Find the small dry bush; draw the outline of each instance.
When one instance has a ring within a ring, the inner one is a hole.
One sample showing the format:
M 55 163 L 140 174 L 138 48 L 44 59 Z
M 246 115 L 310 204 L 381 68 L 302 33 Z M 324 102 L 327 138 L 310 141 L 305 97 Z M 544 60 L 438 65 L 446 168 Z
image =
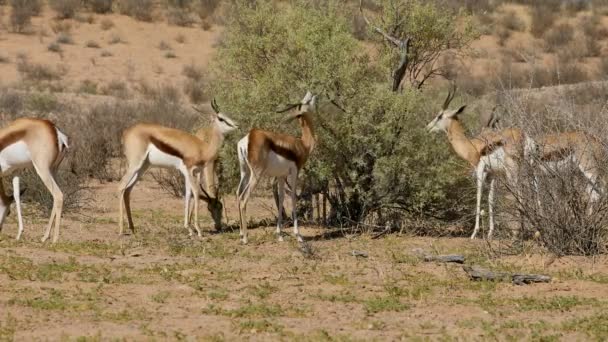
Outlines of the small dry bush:
M 192 103 L 196 104 L 208 101 L 209 99 L 205 90 L 206 86 L 202 80 L 197 81 L 192 79 L 188 79 L 184 84 L 184 92 Z
M 497 27 L 495 33 L 498 39 L 498 41 L 497 42 L 499 46 L 504 46 L 508 40 L 511 36 L 512 32 L 506 28 L 502 27 L 498 26 L 500 27 Z
M 114 27 L 114 24 L 112 20 L 105 18 L 100 23 L 100 28 L 105 31 L 106 31 Z
M 182 44 L 186 43 L 186 36 L 183 34 L 182 33 L 178 34 L 175 38 L 176 42 L 180 43 L 178 44 Z
M 57 37 L 56 42 L 60 44 L 74 44 L 74 42 L 72 37 L 70 34 L 63 32 L 62 32 L 57 35 Z
M 170 51 L 167 51 L 164 55 L 164 57 L 168 59 L 172 59 L 177 58 L 177 56 L 174 52 Z
M 140 80 L 138 86 L 137 90 L 146 98 L 152 100 L 157 100 L 161 99 L 170 103 L 178 103 L 181 99 L 181 94 L 178 88 L 172 85 L 167 83 L 156 85 L 151 85 L 144 80 Z
M 112 11 L 113 0 L 85 0 L 85 3 L 88 8 L 95 13 L 102 14 L 113 12 Z
M 90 40 L 86 42 L 85 46 L 89 48 L 93 48 L 97 49 L 100 48 L 100 45 L 95 41 Z
M 49 44 L 47 48 L 48 50 L 49 51 L 57 53 L 61 53 L 63 51 L 60 44 L 57 42 L 53 42 Z
M 81 4 L 81 0 L 49 0 L 49 4 L 51 8 L 55 11 L 59 19 L 65 19 L 74 18 L 79 9 Z
M 212 16 L 220 3 L 220 0 L 198 0 L 196 4 L 196 12 L 201 20 L 205 21 L 206 20 L 211 16 Z
M 110 44 L 114 44 L 125 43 L 120 35 L 116 33 L 113 33 L 108 42 Z
M 10 25 L 12 32 L 19 33 L 26 33 L 26 32 L 30 25 L 32 16 L 39 14 L 41 5 L 40 1 L 36 0 L 10 0 L 11 9 L 10 18 Z
M 154 20 L 153 13 L 155 6 L 153 0 L 121 0 L 120 5 L 120 11 L 122 14 L 130 16 L 138 20 L 150 22 Z
M 0 63 L 5 64 L 10 63 L 10 58 L 7 56 L 3 54 L 0 54 Z
M 54 21 L 51 25 L 51 27 L 52 31 L 56 34 L 64 33 L 65 34 L 71 34 L 72 29 L 72 25 L 71 22 L 67 21 Z
M 544 35 L 545 46 L 546 52 L 555 52 L 559 48 L 564 46 L 571 42 L 574 36 L 574 30 L 572 26 L 566 23 L 562 23 L 553 28 Z
M 514 11 L 507 11 L 500 19 L 500 24 L 505 28 L 509 30 L 516 31 L 524 31 L 525 29 L 525 24 L 517 15 Z
M 109 83 L 102 87 L 100 93 L 104 95 L 113 96 L 119 98 L 127 98 L 129 95 L 129 91 L 126 83 L 122 81 L 118 80 L 113 80 L 109 82 Z
M 195 20 L 191 13 L 190 9 L 178 8 L 169 8 L 167 11 L 167 19 L 170 25 L 174 25 L 186 27 L 193 25 L 195 22 Z
M 546 31 L 550 29 L 555 21 L 555 14 L 546 7 L 544 6 L 535 6 L 531 8 L 531 22 L 530 31 L 533 36 L 537 38 L 542 38 Z
M 502 95 L 500 100 L 505 111 L 504 115 L 510 125 L 523 128 L 528 136 L 537 142 L 537 146 L 522 163 L 516 184 L 503 184 L 505 192 L 512 200 L 505 200 L 504 209 L 511 222 L 517 222 L 521 229 L 518 239 L 527 239 L 532 238 L 555 255 L 593 255 L 607 252 L 608 242 L 608 194 L 606 190 L 608 171 L 608 160 L 603 139 L 608 131 L 608 126 L 603 119 L 608 114 L 604 105 L 606 98 L 604 85 L 598 92 L 605 94 L 599 100 L 577 104 L 578 95 L 596 91 L 589 89 L 593 84 L 568 88 L 547 90 L 542 93 L 530 91 L 507 92 Z M 594 164 L 586 167 L 576 158 L 564 158 L 564 162 L 556 163 L 550 145 L 542 145 L 543 138 L 547 135 L 571 131 L 582 132 L 587 135 L 576 141 L 569 141 L 562 138 L 556 140 L 564 145 L 564 152 L 576 149 L 587 154 L 587 161 Z M 598 181 L 593 183 L 586 177 L 591 171 L 596 175 Z M 593 190 L 598 191 L 592 197 Z
M 60 67 L 54 68 L 48 65 L 30 62 L 27 58 L 23 56 L 19 56 L 17 63 L 17 69 L 23 80 L 30 81 L 48 81 L 59 80 L 67 73 L 67 69 Z
M 201 81 L 203 78 L 204 74 L 204 70 L 200 67 L 192 63 L 183 66 L 182 73 L 185 76 L 189 79 L 196 81 Z
M 168 43 L 163 40 L 159 42 L 158 48 L 159 50 L 164 51 L 168 50 L 172 50 L 172 48 Z

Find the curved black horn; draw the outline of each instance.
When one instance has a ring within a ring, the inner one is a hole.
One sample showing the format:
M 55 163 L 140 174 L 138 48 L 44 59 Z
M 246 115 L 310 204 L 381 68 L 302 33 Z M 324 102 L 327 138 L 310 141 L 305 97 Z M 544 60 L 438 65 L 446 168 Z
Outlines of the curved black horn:
M 456 93 L 456 88 L 457 90 L 455 83 L 452 83 L 451 87 L 448 92 L 448 94 L 444 103 L 442 107 L 443 110 L 447 109 L 450 103 L 453 99 L 454 98 Z
M 277 110 L 276 113 L 283 113 L 299 106 L 300 105 L 302 104 L 298 103 L 296 104 L 290 104 L 285 108 L 281 110 Z
M 211 104 L 211 106 L 216 113 L 218 114 L 220 113 L 219 106 L 218 106 L 215 98 L 213 98 Z

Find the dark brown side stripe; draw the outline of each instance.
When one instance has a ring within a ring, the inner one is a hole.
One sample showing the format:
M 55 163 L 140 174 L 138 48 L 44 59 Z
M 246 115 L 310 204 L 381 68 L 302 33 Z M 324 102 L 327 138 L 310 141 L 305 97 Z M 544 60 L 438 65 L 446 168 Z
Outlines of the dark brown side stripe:
M 566 156 L 572 152 L 569 148 L 562 148 L 549 152 L 544 152 L 541 150 L 542 155 L 541 157 L 541 161 L 546 161 L 548 162 L 553 161 L 557 161 L 561 160 Z
M 486 145 L 480 152 L 481 157 L 482 156 L 486 156 L 490 154 L 496 150 L 497 149 L 503 146 L 503 142 L 499 142 L 491 145 Z
M 179 151 L 168 144 L 152 136 L 151 135 L 150 140 L 157 148 L 163 152 L 179 158 L 183 160 L 183 156 Z
M 282 156 L 282 157 L 295 163 L 299 169 L 301 167 L 297 154 L 292 150 L 276 144 L 273 141 L 269 140 L 268 142 L 271 150 L 272 151 L 278 155 Z
M 5 149 L 7 147 L 16 142 L 24 137 L 26 132 L 25 130 L 20 130 L 22 131 L 18 131 L 12 132 L 8 134 L 1 139 L 0 140 L 0 151 Z

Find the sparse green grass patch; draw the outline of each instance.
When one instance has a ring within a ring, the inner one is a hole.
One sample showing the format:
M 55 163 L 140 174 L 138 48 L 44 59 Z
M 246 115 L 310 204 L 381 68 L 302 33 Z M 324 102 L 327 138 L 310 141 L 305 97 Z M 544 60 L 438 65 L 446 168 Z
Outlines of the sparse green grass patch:
M 386 296 L 380 297 L 379 295 L 363 301 L 365 311 L 369 314 L 372 314 L 380 312 L 389 311 L 400 312 L 408 309 L 411 307 L 409 304 L 403 303 L 401 301 L 398 297 L 392 296 Z
M 282 325 L 265 320 L 247 320 L 239 323 L 239 331 L 242 333 L 257 333 L 261 332 L 274 333 L 278 333 L 282 332 L 284 328 Z

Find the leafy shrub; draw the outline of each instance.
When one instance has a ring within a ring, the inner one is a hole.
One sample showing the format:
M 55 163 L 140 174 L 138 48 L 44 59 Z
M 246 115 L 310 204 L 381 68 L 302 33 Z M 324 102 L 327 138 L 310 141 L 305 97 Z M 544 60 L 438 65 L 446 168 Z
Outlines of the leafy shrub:
M 57 13 L 57 18 L 63 19 L 74 18 L 81 5 L 81 0 L 49 0 L 49 4 L 52 9 Z
M 319 113 L 314 118 L 317 129 L 317 145 L 301 177 L 302 191 L 309 193 L 324 192 L 331 204 L 330 223 L 354 226 L 358 223 L 407 228 L 407 219 L 435 216 L 447 220 L 460 217 L 463 201 L 457 194 L 467 182 L 445 143 L 438 143 L 422 129 L 426 125 L 425 104 L 433 101 L 417 90 L 407 87 L 401 93 L 391 92 L 386 82 L 393 64 L 371 62 L 351 32 L 351 26 L 337 2 L 323 2 L 314 7 L 296 3 L 286 9 L 266 0 L 249 7 L 246 1 L 238 1 L 230 10 L 224 43 L 219 47 L 217 57 L 211 67 L 212 76 L 211 91 L 243 127 L 261 127 L 280 132 L 297 132 L 295 127 L 279 125 L 281 117 L 275 113 L 276 108 L 301 98 L 307 89 L 322 95 Z M 443 13 L 428 3 L 418 3 L 417 12 L 410 13 L 408 19 L 417 37 L 430 35 L 445 43 L 444 33 L 453 37 L 461 33 L 443 17 Z M 230 166 L 221 176 L 226 178 L 224 184 L 236 185 L 239 178 L 235 153 L 222 154 L 223 163 Z M 429 46 L 421 40 L 416 46 L 421 54 Z M 394 51 L 383 51 L 382 61 L 388 61 Z M 416 23 L 424 22 L 425 33 Z M 330 100 L 340 105 L 343 110 L 334 105 Z M 469 39 L 463 36 L 461 42 Z
M 139 20 L 149 22 L 153 21 L 154 0 L 121 0 L 120 7 L 120 11 L 121 13 L 135 18 Z

